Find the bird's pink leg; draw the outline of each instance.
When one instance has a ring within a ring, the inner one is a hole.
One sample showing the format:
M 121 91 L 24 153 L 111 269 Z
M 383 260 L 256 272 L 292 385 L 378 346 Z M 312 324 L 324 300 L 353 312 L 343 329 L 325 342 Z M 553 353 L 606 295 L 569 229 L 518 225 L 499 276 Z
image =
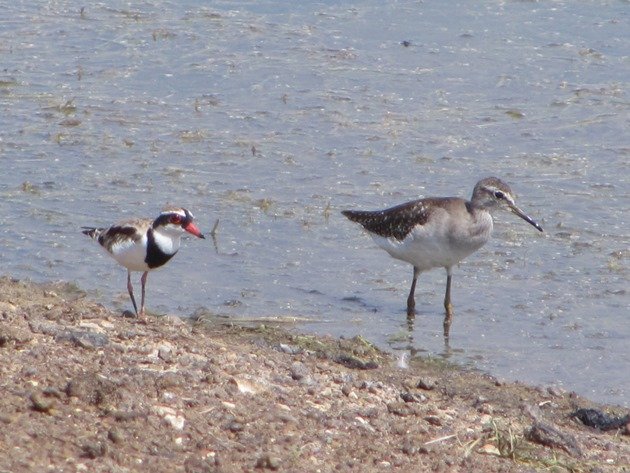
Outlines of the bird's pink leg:
M 145 312 L 145 291 L 146 283 L 148 275 L 148 271 L 145 271 L 142 276 L 141 279 L 142 290 L 141 303 L 140 316 L 144 318 Z
M 133 287 L 131 281 L 131 271 L 128 271 L 127 289 L 131 299 L 136 315 L 138 315 L 138 311 L 136 303 L 133 292 Z M 143 293 L 144 291 L 144 285 L 143 287 Z

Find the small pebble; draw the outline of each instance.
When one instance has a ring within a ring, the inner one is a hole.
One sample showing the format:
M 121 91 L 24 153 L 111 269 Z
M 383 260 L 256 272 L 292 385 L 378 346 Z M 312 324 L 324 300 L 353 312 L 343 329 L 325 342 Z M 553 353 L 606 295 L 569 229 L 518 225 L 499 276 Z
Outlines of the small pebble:
M 228 423 L 227 429 L 232 432 L 237 433 L 237 432 L 241 432 L 244 430 L 244 426 L 241 422 L 235 421 L 234 421 L 229 424 Z
M 172 349 L 169 347 L 163 346 L 158 349 L 158 357 L 164 361 L 170 364 L 173 360 L 173 356 Z
M 107 452 L 107 447 L 105 443 L 97 442 L 89 442 L 81 446 L 83 454 L 82 456 L 92 459 L 95 459 L 104 456 Z
M 108 439 L 113 442 L 113 443 L 118 444 L 122 443 L 124 440 L 124 438 L 120 430 L 116 428 L 113 428 L 109 430 L 108 435 Z
M 404 392 L 400 394 L 401 399 L 405 402 L 410 403 L 415 403 L 422 402 L 426 401 L 427 397 L 422 394 L 416 394 L 408 392 Z
M 409 455 L 414 455 L 419 453 L 420 447 L 421 444 L 419 442 L 410 440 L 408 439 L 403 443 L 402 450 L 404 454 Z
M 274 471 L 279 469 L 281 464 L 281 460 L 277 457 L 273 456 L 269 454 L 262 454 L 257 460 L 255 466 L 257 468 L 265 469 L 274 470 Z
M 293 354 L 299 354 L 301 350 L 300 349 L 299 347 L 294 346 L 282 343 L 278 346 L 279 351 L 280 351 L 284 353 L 295 355 Z
M 397 415 L 401 417 L 406 417 L 411 415 L 415 415 L 417 413 L 416 408 L 414 408 L 412 404 L 401 402 L 391 402 L 387 404 L 387 408 L 389 413 Z
M 290 372 L 292 379 L 297 381 L 301 380 L 309 375 L 309 370 L 304 364 L 299 362 L 296 362 L 291 365 Z
M 51 411 L 54 406 L 54 400 L 46 398 L 41 392 L 36 392 L 30 395 L 30 401 L 31 399 L 33 409 L 39 412 L 47 413 Z
M 436 381 L 434 379 L 430 378 L 421 378 L 417 381 L 416 386 L 417 388 L 427 390 L 432 390 L 434 389 L 436 385 Z
M 442 421 L 439 417 L 435 416 L 426 416 L 424 419 L 430 424 L 436 426 L 442 426 Z
M 555 397 L 560 397 L 564 395 L 566 391 L 560 387 L 556 386 L 551 386 L 547 388 L 547 392 L 551 395 Z
M 167 414 L 163 417 L 165 421 L 168 424 L 172 427 L 177 430 L 183 430 L 186 421 L 184 417 L 182 416 L 175 415 L 171 414 Z

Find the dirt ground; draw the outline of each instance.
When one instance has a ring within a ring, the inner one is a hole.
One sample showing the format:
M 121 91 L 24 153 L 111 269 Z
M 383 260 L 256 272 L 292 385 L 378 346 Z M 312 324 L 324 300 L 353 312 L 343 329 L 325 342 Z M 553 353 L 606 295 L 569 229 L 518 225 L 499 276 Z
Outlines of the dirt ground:
M 88 299 L 85 294 L 70 284 L 37 285 L 0 277 L 0 472 L 233 472 L 256 471 L 307 472 L 357 471 L 446 472 L 518 472 L 529 471 L 630 472 L 630 426 L 604 432 L 588 427 L 570 415 L 576 408 L 596 408 L 617 417 L 628 414 L 618 407 L 600 406 L 571 393 L 499 382 L 486 375 L 465 371 L 434 360 L 414 360 L 408 368 L 399 368 L 397 361 L 361 339 L 337 340 L 295 334 L 268 325 L 256 327 L 231 326 L 210 317 L 190 323 L 175 317 L 149 317 L 145 324 L 113 312 Z

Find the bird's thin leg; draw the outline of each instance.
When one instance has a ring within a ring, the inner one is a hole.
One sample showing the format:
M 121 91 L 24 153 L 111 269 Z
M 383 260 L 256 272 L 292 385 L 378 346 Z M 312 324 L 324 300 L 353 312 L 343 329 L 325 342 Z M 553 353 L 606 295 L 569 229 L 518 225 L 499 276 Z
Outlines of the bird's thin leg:
M 407 301 L 407 315 L 409 319 L 415 316 L 415 293 L 416 283 L 420 272 L 419 268 L 414 266 L 412 283 L 409 295 Z
M 136 315 L 138 315 L 138 311 L 135 299 L 134 297 L 133 288 L 131 281 L 131 271 L 128 271 L 127 289 L 131 299 Z
M 145 271 L 142 276 L 141 279 L 142 290 L 141 303 L 140 315 L 142 318 L 145 314 L 145 291 L 146 283 L 148 275 L 148 271 Z
M 447 282 L 444 303 L 445 310 L 446 312 L 443 325 L 444 325 L 444 337 L 448 339 L 453 313 L 453 307 L 451 301 L 451 286 L 452 278 L 451 267 L 446 267 L 447 275 Z

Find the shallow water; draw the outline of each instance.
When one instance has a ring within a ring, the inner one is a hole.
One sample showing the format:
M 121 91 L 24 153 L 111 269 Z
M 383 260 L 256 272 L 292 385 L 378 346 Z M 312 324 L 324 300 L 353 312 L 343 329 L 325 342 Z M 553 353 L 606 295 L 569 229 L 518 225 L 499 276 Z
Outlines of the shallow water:
M 305 330 L 349 336 L 360 334 L 385 347 L 450 358 L 488 371 L 502 378 L 562 386 L 598 400 L 630 406 L 629 261 L 630 257 L 628 103 L 630 33 L 628 2 L 461 2 L 322 2 L 297 6 L 290 2 L 144 2 L 131 8 L 127 2 L 95 3 L 81 11 L 71 2 L 17 2 L 7 6 L 0 22 L 0 106 L 0 230 L 0 255 L 5 273 L 37 280 L 61 279 L 77 282 L 105 304 L 129 309 L 124 272 L 78 230 L 83 225 L 105 225 L 130 216 L 155 216 L 166 202 L 192 209 L 205 232 L 219 219 L 217 242 L 188 239 L 168 267 L 149 276 L 148 308 L 188 315 L 199 309 L 233 317 L 300 316 Z M 544 235 L 509 213 L 496 215 L 494 240 L 455 269 L 453 293 L 455 316 L 448 348 L 441 338 L 445 273 L 439 269 L 420 276 L 417 293 L 419 314 L 410 333 L 404 315 L 412 268 L 392 259 L 338 212 L 345 208 L 378 209 L 426 195 L 469 195 L 476 180 L 489 174 L 510 182 L 521 206 L 545 227 Z

